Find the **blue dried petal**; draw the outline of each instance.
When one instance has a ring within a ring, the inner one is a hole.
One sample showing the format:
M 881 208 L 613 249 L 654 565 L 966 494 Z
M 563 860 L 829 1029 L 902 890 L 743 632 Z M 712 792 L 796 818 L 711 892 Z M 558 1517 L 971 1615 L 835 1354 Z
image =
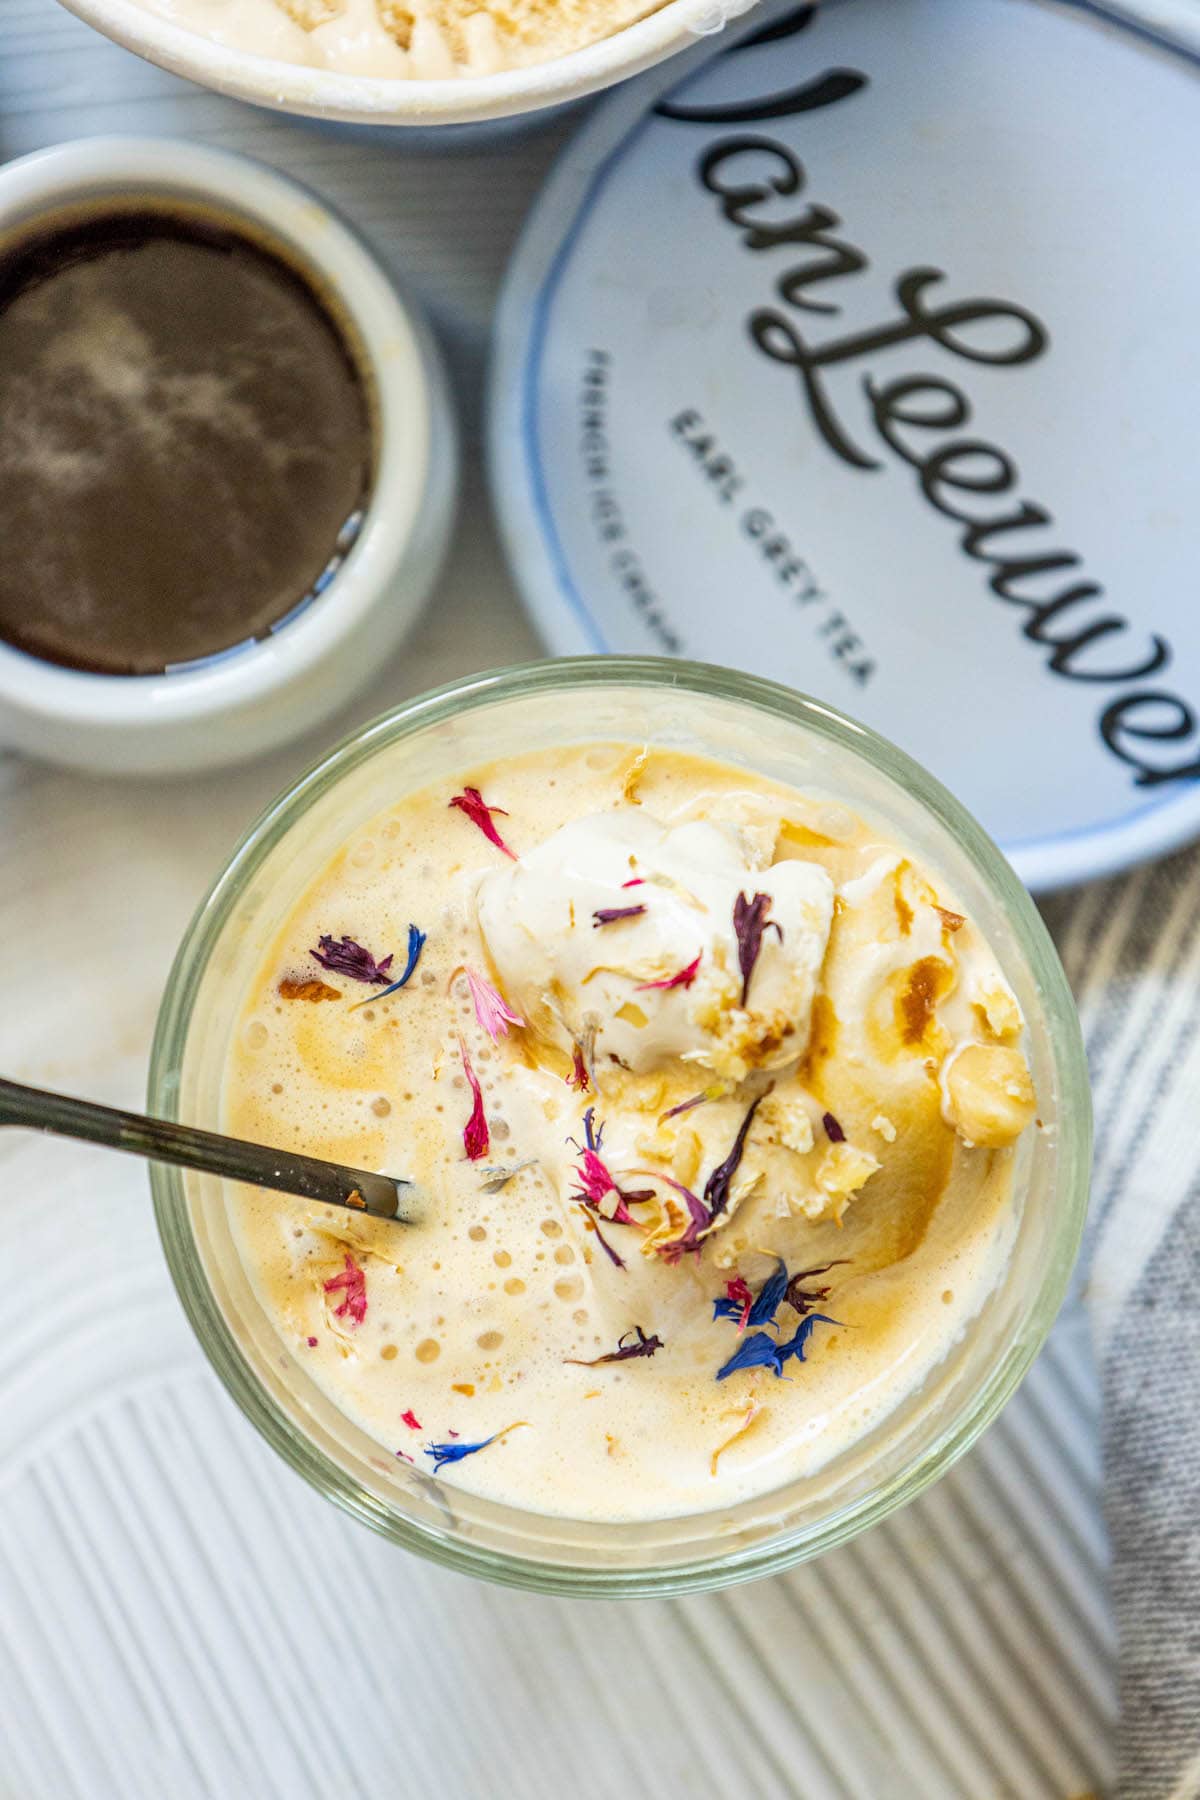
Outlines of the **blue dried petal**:
M 816 1325 L 822 1322 L 837 1326 L 842 1323 L 827 1315 L 812 1313 L 803 1319 L 793 1337 L 788 1341 L 777 1346 L 780 1365 L 793 1356 L 800 1362 L 805 1362 L 805 1347 Z
M 437 1444 L 432 1443 L 424 1447 L 425 1453 L 434 1459 L 434 1473 L 438 1472 L 444 1465 L 457 1463 L 467 1456 L 479 1452 L 504 1434 L 498 1431 L 485 1440 L 473 1443 L 458 1442 Z
M 805 1362 L 805 1347 L 817 1323 L 825 1322 L 838 1327 L 840 1322 L 826 1315 L 813 1313 L 803 1320 L 792 1339 L 779 1345 L 761 1330 L 745 1336 L 734 1353 L 718 1371 L 715 1379 L 719 1381 L 740 1370 L 756 1367 L 770 1368 L 776 1377 L 782 1377 L 784 1364 L 792 1357 L 801 1362 Z
M 747 1318 L 747 1325 L 757 1327 L 774 1321 L 775 1314 L 786 1293 L 789 1280 L 788 1272 L 782 1259 L 778 1259 L 778 1268 L 763 1285 L 751 1308 Z
M 746 1315 L 746 1325 L 757 1327 L 774 1322 L 775 1314 L 785 1298 L 789 1284 L 789 1274 L 782 1259 L 778 1259 L 778 1268 L 764 1283 Z M 744 1304 L 728 1296 L 714 1299 L 713 1319 L 724 1318 L 741 1323 Z
M 720 1381 L 741 1370 L 756 1367 L 770 1367 L 777 1376 L 782 1373 L 779 1347 L 765 1332 L 759 1331 L 745 1335 L 727 1362 L 717 1372 L 716 1379 Z
M 406 965 L 400 977 L 377 994 L 370 997 L 371 1001 L 378 1001 L 403 988 L 409 981 L 417 966 L 427 935 L 419 930 L 414 923 L 410 923 L 408 930 L 408 944 Z

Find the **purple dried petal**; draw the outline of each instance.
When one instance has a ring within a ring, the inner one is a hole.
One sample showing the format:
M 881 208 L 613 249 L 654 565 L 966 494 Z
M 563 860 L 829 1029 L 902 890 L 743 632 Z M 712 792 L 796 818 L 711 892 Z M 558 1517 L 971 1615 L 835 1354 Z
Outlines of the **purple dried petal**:
M 645 904 L 619 908 L 606 908 L 593 911 L 593 928 L 597 928 L 611 923 L 644 915 L 647 910 Z
M 664 1344 L 657 1334 L 647 1337 L 640 1326 L 635 1326 L 632 1332 L 627 1332 L 619 1339 L 616 1350 L 592 1359 L 563 1359 L 566 1363 L 589 1367 L 618 1362 L 636 1358 L 653 1356 Z M 626 1340 L 636 1334 L 635 1341 L 627 1344 Z
M 751 1104 L 740 1126 L 732 1147 L 726 1159 L 710 1174 L 704 1190 L 704 1199 L 708 1206 L 711 1217 L 715 1217 L 725 1209 L 728 1201 L 730 1186 L 742 1159 L 747 1136 L 756 1111 L 765 1095 L 759 1095 Z
M 836 1259 L 826 1264 L 795 1273 L 789 1279 L 784 1297 L 786 1303 L 802 1316 L 810 1313 L 815 1305 L 827 1298 L 830 1292 L 829 1285 L 807 1290 L 804 1283 L 826 1273 L 835 1266 L 843 1266 L 850 1259 Z
M 627 1265 L 624 1260 L 609 1243 L 602 1232 L 593 1212 L 588 1209 L 583 1208 L 591 1229 L 597 1238 L 602 1249 L 612 1264 L 616 1267 L 625 1270 Z
M 671 1108 L 659 1116 L 658 1124 L 663 1124 L 669 1119 L 687 1112 L 711 1100 L 715 1096 L 707 1090 Z
M 738 946 L 739 967 L 742 975 L 741 1005 L 745 1008 L 750 982 L 761 950 L 762 940 L 766 929 L 774 929 L 781 943 L 783 939 L 782 928 L 774 921 L 768 921 L 766 916 L 772 904 L 771 896 L 757 892 L 750 901 L 742 891 L 734 903 L 733 924 Z
M 350 937 L 344 935 L 339 942 L 327 933 L 319 937 L 319 947 L 309 952 L 325 969 L 365 983 L 386 984 L 393 957 L 391 953 L 378 962 L 369 951 Z
M 830 1141 L 834 1143 L 840 1143 L 845 1141 L 846 1137 L 844 1130 L 835 1116 L 827 1110 L 822 1117 L 823 1126 Z
M 700 1238 L 711 1222 L 711 1215 L 703 1201 L 681 1183 L 669 1176 L 661 1174 L 655 1177 L 679 1193 L 687 1205 L 690 1217 L 688 1226 L 680 1237 L 656 1246 L 669 1263 L 674 1264 L 686 1253 L 697 1252 L 700 1246 Z

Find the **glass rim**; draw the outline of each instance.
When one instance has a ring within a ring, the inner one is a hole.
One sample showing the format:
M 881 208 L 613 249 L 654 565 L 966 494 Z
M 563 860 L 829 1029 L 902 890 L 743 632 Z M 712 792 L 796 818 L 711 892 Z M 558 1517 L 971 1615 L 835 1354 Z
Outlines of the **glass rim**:
M 194 1241 L 180 1169 L 151 1163 L 150 1177 L 156 1221 L 172 1281 L 202 1349 L 233 1401 L 284 1460 L 322 1494 L 391 1540 L 445 1566 L 504 1585 L 560 1594 L 634 1597 L 700 1591 L 780 1571 L 845 1542 L 917 1496 L 966 1452 L 1007 1403 L 1041 1348 L 1066 1294 L 1081 1239 L 1089 1194 L 1092 1114 L 1086 1057 L 1076 1008 L 1057 952 L 1030 895 L 989 835 L 941 783 L 889 740 L 823 702 L 757 676 L 701 663 L 667 658 L 593 655 L 521 663 L 469 676 L 413 697 L 355 729 L 311 764 L 247 829 L 197 909 L 181 941 L 164 989 L 150 1056 L 147 1107 L 157 1115 L 176 1118 L 176 1082 L 200 981 L 229 914 L 261 863 L 311 804 L 365 760 L 410 736 L 490 703 L 546 692 L 604 686 L 663 687 L 741 704 L 800 726 L 860 758 L 901 787 L 954 836 L 1002 909 L 1039 990 L 1058 1086 L 1054 1242 L 1020 1337 L 956 1407 L 945 1427 L 893 1479 L 834 1510 L 814 1526 L 798 1527 L 756 1546 L 708 1550 L 692 1559 L 657 1567 L 598 1569 L 528 1558 L 462 1539 L 406 1518 L 372 1494 L 300 1432 L 267 1393 L 241 1352 L 211 1290 Z

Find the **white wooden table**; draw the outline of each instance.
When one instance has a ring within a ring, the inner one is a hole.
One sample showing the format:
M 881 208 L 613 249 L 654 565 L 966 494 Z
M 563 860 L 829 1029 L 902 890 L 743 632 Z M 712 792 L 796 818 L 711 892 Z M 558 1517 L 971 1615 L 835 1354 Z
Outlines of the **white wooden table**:
M 632 1796 L 913 1800 L 1067 1800 L 1105 1785 L 1115 1701 L 1092 1388 L 1082 1319 L 1068 1316 L 1017 1400 L 964 1465 L 896 1520 L 816 1565 L 719 1596 L 628 1604 L 556 1601 L 491 1589 L 421 1564 L 341 1517 L 270 1454 L 218 1388 L 177 1309 L 153 1230 L 144 1168 L 135 1162 L 13 1134 L 0 1139 L 0 1800 L 302 1800 L 400 1793 L 625 1800 Z M 176 940 L 236 835 L 320 745 L 308 742 L 240 772 L 167 785 L 101 782 L 0 759 L 0 1068 L 18 1078 L 139 1106 L 154 1015 Z M 284 121 L 203 92 L 136 61 L 45 0 L 0 0 L 0 154 L 9 158 L 68 137 L 115 131 L 183 134 L 254 153 L 318 188 L 350 216 L 426 298 L 451 359 L 472 445 L 490 308 L 508 248 L 558 137 L 543 133 L 498 151 L 418 156 L 396 140 Z M 359 717 L 452 675 L 537 653 L 497 549 L 473 455 L 451 564 L 422 626 L 355 711 Z

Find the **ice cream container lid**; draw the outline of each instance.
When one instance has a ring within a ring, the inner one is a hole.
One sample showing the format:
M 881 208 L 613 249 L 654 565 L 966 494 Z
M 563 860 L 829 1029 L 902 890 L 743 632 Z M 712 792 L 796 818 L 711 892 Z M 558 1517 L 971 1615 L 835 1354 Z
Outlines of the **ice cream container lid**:
M 1200 832 L 1199 214 L 1187 171 L 1200 167 L 1200 24 L 1189 1 L 1133 8 L 1017 0 L 829 0 L 819 8 L 759 10 L 750 33 L 641 79 L 601 104 L 557 164 L 532 214 L 509 273 L 498 317 L 489 427 L 491 473 L 505 542 L 521 588 L 550 649 L 681 654 L 773 676 L 862 718 L 930 767 L 979 815 L 1031 887 L 1047 889 L 1157 854 Z

